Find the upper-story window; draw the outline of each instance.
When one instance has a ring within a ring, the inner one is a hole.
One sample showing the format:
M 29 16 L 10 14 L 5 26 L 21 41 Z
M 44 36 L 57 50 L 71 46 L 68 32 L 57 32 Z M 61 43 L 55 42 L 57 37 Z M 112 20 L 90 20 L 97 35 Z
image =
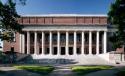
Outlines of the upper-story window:
M 65 42 L 66 41 L 66 37 L 65 34 L 61 34 L 60 39 L 61 42 Z
M 53 41 L 56 42 L 57 40 L 57 34 L 53 34 L 52 38 L 53 36 Z
M 12 33 L 11 34 L 11 41 L 14 42 L 16 41 L 16 33 L 14 32 Z
M 79 34 L 81 33 L 77 34 L 77 42 L 80 42 L 81 40 L 81 34 Z
M 49 34 L 47 32 L 45 35 L 45 42 L 49 42 Z
M 72 42 L 74 41 L 74 37 L 73 34 L 69 34 L 69 41 Z

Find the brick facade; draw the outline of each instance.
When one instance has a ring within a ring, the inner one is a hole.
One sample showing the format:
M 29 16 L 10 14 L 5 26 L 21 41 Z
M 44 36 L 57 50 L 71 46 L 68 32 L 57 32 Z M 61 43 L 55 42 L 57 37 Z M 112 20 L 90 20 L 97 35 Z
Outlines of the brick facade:
M 107 25 L 107 17 L 95 16 L 97 17 L 93 16 L 89 16 L 85 17 L 87 16 L 83 17 L 85 16 L 78 17 L 72 16 L 74 17 L 67 17 L 69 16 L 63 17 L 44 17 L 38 16 L 40 17 L 36 16 L 37 17 L 33 16 L 34 17 L 30 16 L 22 16 L 22 17 L 18 19 L 18 22 L 25 27 L 25 25 L 35 25 L 33 26 L 38 25 L 42 25 L 40 26 L 45 25 L 77 25 L 75 26 L 80 25 L 87 26 L 91 25 L 95 26 L 93 25 Z M 19 42 L 20 38 L 19 33 L 16 33 L 16 41 L 14 42 L 10 42 L 4 41 L 3 44 L 3 50 L 6 51 L 10 51 L 11 47 L 14 47 L 14 50 L 17 52 L 21 52 L 19 51 L 20 45 L 20 40 Z

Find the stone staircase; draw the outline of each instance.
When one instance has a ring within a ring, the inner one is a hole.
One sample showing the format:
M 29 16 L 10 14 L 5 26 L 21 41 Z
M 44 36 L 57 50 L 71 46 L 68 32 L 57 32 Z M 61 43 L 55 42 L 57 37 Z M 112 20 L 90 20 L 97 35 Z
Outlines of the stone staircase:
M 61 56 L 55 57 L 51 56 L 53 57 L 49 56 L 45 56 L 47 57 L 43 56 L 41 58 L 39 57 L 34 58 L 34 60 L 33 61 L 40 64 L 77 64 L 86 65 L 87 64 L 94 65 L 101 64 L 99 65 L 103 64 L 107 65 L 110 64 L 110 63 L 101 57 L 97 55 L 79 55 L 75 56 L 72 55 L 68 56 L 64 56 L 63 57 Z
M 60 57 L 62 56 L 55 58 L 57 57 L 52 57 L 44 56 L 40 58 L 38 57 L 34 58 L 33 56 L 25 54 L 19 54 L 16 60 L 17 61 L 24 63 L 28 63 L 28 64 L 32 63 L 43 64 L 72 64 L 87 65 L 104 65 L 102 64 L 107 65 L 109 65 L 111 63 L 109 62 L 97 55 L 85 55 L 71 56 L 66 56 Z
M 93 65 L 104 65 L 102 64 L 107 65 L 109 65 L 111 63 L 109 62 L 104 59 L 100 57 L 95 55 L 91 56 L 87 55 L 89 56 L 78 57 L 76 60 L 80 63 L 77 64 L 83 64 L 86 65 L 86 64 L 90 65 L 88 64 Z

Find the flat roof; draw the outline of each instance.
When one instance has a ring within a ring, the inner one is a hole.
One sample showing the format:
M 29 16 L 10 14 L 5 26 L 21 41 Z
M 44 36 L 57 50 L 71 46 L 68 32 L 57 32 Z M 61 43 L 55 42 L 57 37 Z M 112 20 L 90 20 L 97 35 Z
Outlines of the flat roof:
M 107 15 L 105 14 L 30 14 L 26 15 L 20 15 L 23 17 L 107 17 Z

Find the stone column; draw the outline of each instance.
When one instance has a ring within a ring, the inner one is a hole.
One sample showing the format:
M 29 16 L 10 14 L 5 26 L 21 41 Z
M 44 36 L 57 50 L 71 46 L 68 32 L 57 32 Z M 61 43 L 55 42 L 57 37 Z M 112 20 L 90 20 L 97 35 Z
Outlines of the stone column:
M 59 56 L 60 52 L 60 32 L 58 30 L 57 35 L 57 49 L 58 51 L 57 53 Z
M 34 36 L 34 54 L 37 54 L 37 32 L 35 30 L 34 34 L 35 38 Z
M 81 49 L 83 55 L 84 53 L 84 32 L 82 30 L 82 38 Z
M 77 40 L 76 36 L 77 38 L 76 34 L 76 30 L 74 33 L 74 55 L 76 54 L 76 50 L 77 44 L 76 46 Z
M 25 53 L 25 34 L 22 34 L 22 53 Z
M 52 32 L 50 30 L 49 37 L 50 37 L 49 40 L 49 45 L 50 51 L 50 55 L 52 55 Z
M 45 43 L 44 38 L 44 32 L 42 30 L 42 54 L 44 54 L 44 41 Z
M 27 31 L 27 54 L 30 54 L 30 33 L 31 32 Z
M 107 31 L 104 31 L 104 53 L 108 52 L 107 51 Z
M 89 54 L 92 54 L 92 33 L 93 32 L 89 31 Z
M 96 54 L 99 54 L 99 31 L 97 31 L 96 36 Z
M 66 55 L 68 55 L 69 47 L 69 34 L 67 30 L 66 32 Z

